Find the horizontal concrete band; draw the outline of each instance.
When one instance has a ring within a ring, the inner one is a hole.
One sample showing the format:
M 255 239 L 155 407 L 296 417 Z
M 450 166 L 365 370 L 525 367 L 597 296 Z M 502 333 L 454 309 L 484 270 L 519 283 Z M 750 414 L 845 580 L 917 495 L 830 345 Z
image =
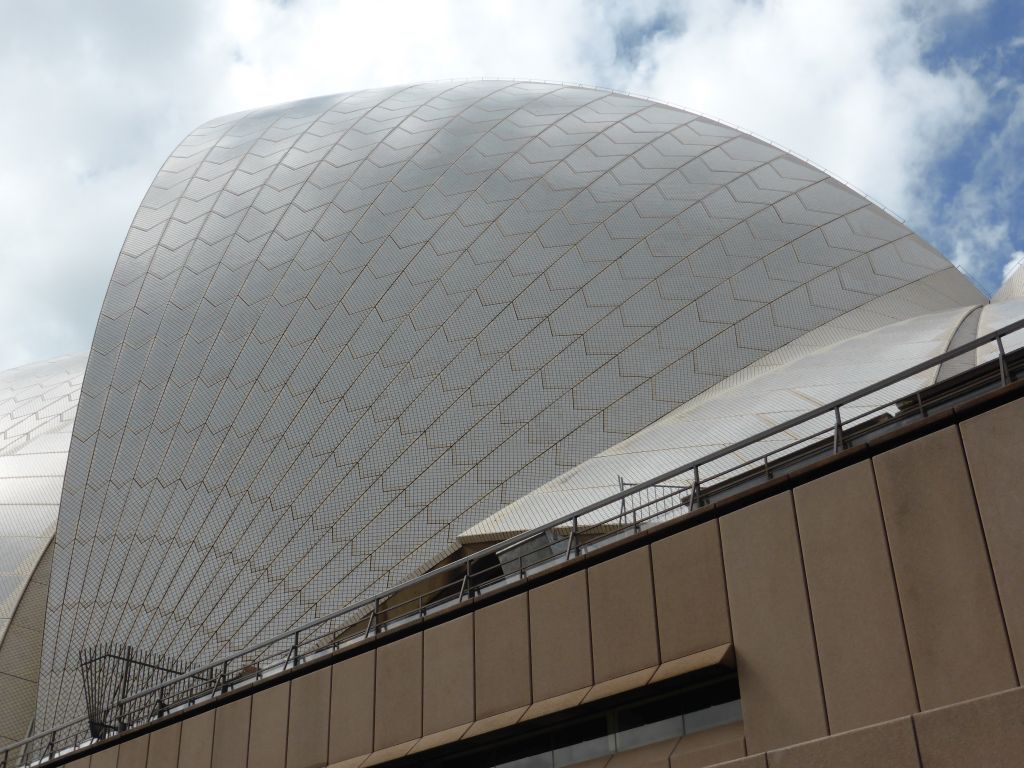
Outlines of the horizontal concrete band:
M 716 768 L 853 768 L 962 768 L 966 766 L 984 766 L 988 768 L 1014 768 L 1020 765 L 1024 749 L 1024 689 L 1018 688 L 947 706 L 794 746 L 716 764 Z M 684 766 L 673 758 L 672 762 L 652 762 L 643 764 L 652 768 Z

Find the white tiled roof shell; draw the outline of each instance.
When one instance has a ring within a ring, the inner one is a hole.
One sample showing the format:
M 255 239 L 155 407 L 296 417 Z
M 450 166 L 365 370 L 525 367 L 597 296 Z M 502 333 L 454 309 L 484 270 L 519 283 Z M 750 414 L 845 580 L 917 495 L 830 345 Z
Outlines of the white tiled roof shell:
M 982 308 L 978 326 L 977 335 L 982 336 L 1019 319 L 1024 313 L 1024 259 L 1018 259 L 1010 274 L 993 296 L 991 304 Z M 1011 334 L 1003 340 L 1004 350 L 1007 352 L 1024 347 L 1024 330 Z M 998 354 L 997 346 L 993 342 L 978 350 L 977 357 L 979 363 L 995 358 Z
M 1013 299 L 1019 299 L 1024 298 L 1024 263 L 1024 257 L 1021 257 L 1016 260 L 1011 268 L 1011 272 L 994 294 L 992 300 L 994 302 L 1001 302 Z
M 782 365 L 760 364 L 755 373 L 744 371 L 700 395 L 643 430 L 521 498 L 460 535 L 461 542 L 495 541 L 542 525 L 620 491 L 618 477 L 634 484 L 694 461 L 945 352 L 959 324 L 974 308 L 968 306 L 890 323 L 808 352 L 806 343 L 797 355 L 769 355 Z M 789 448 L 799 441 L 833 425 L 833 416 L 827 415 L 783 432 L 701 468 L 702 477 L 738 467 L 769 452 Z M 934 367 L 845 407 L 842 412 L 847 419 L 867 414 L 896 399 L 934 383 L 938 369 Z M 693 479 L 688 473 L 675 482 L 688 487 Z M 604 520 L 609 514 L 594 513 L 590 522 Z M 871 322 L 862 311 L 851 313 Z M 1019 306 L 1016 317 L 1024 316 Z
M 1024 317 L 1024 297 L 1003 300 L 982 307 L 976 336 L 983 336 L 1018 320 Z M 1024 347 L 1024 329 L 1010 334 L 1003 339 L 1003 347 L 1005 352 L 1013 351 Z M 998 357 L 998 349 L 996 343 L 989 343 L 977 350 L 977 360 L 979 364 Z
M 170 654 L 187 665 L 238 648 L 403 580 L 453 551 L 458 534 L 524 494 L 634 433 L 777 348 L 883 295 L 938 274 L 967 291 L 945 259 L 879 208 L 798 159 L 716 122 L 637 98 L 590 89 L 531 83 L 481 81 L 411 86 L 320 98 L 215 120 L 195 130 L 169 158 L 142 203 L 117 263 L 92 345 L 58 524 L 43 657 L 39 723 L 43 727 L 81 711 L 76 649 L 112 639 Z
M 0 645 L 26 585 L 54 534 L 65 467 L 86 357 L 78 354 L 0 372 Z

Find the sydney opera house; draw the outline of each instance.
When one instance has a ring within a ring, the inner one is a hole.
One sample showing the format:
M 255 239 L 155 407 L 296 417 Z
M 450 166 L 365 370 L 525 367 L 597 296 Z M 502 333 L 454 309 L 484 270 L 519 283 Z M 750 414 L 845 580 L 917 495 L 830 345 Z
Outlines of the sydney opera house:
M 187 136 L 161 167 L 128 230 L 87 352 L 0 373 L 0 739 L 0 765 L 186 766 L 588 766 L 1012 766 L 1024 759 L 1024 349 L 1024 271 L 1013 274 L 991 300 L 945 258 L 880 206 L 786 151 L 705 117 L 636 97 L 590 88 L 512 81 L 468 81 L 389 88 L 317 98 L 214 119 Z

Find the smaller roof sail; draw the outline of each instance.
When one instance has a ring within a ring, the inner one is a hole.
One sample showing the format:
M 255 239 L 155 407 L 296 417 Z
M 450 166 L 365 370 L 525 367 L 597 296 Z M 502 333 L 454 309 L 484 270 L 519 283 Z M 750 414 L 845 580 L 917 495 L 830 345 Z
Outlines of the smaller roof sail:
M 0 643 L 14 614 L 23 590 L 54 533 L 72 429 L 87 356 L 80 354 L 23 366 L 0 373 Z
M 17 659 L 15 668 L 8 664 L 0 668 L 0 745 L 24 738 L 34 713 L 43 624 L 50 569 L 49 564 L 72 429 L 82 384 L 86 355 L 75 355 L 36 363 L 0 372 L 0 658 Z

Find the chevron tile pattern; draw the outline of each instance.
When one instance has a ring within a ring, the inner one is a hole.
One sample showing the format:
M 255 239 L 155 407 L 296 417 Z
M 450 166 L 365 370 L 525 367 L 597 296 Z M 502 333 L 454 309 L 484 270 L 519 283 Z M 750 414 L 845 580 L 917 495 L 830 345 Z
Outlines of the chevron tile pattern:
M 206 660 L 319 616 L 418 573 L 455 550 L 457 535 L 524 494 L 640 430 L 701 392 L 809 331 L 885 294 L 949 268 L 944 258 L 876 206 L 798 159 L 719 123 L 645 100 L 592 89 L 521 82 L 477 81 L 407 86 L 307 100 L 210 121 L 186 138 L 162 167 L 131 225 L 102 307 L 75 424 L 55 543 L 42 666 L 38 726 L 46 728 L 82 712 L 76 650 L 111 639 L 169 654 L 185 664 Z

